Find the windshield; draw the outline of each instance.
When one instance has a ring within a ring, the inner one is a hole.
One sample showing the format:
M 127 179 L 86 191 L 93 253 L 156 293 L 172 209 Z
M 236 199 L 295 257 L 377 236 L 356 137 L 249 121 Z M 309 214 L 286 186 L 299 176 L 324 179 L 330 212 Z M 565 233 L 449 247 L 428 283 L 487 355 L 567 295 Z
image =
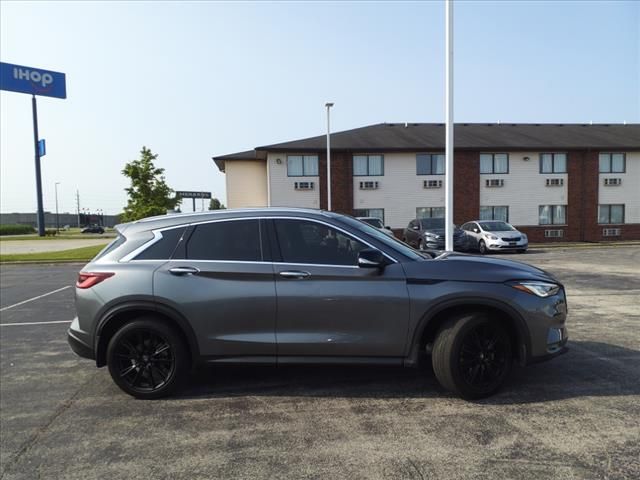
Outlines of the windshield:
M 374 227 L 379 228 L 384 228 L 384 226 L 381 220 L 377 218 L 362 218 L 358 219 Z
M 490 232 L 509 231 L 515 231 L 516 229 L 509 224 L 505 222 L 479 222 L 482 230 Z
M 337 218 L 350 226 L 355 228 L 373 237 L 380 242 L 408 257 L 415 260 L 422 260 L 429 257 L 425 257 L 404 243 L 386 234 L 380 230 L 371 226 L 364 222 L 348 216 L 337 216 Z
M 436 229 L 445 229 L 445 218 L 424 218 L 419 220 L 423 230 Z

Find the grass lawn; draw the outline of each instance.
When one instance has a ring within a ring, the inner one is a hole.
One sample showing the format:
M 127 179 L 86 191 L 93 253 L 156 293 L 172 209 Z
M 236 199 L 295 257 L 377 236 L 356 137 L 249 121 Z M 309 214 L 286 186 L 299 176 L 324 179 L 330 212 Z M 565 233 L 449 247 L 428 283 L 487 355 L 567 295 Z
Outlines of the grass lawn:
M 107 244 L 52 252 L 43 252 L 23 254 L 12 254 L 0 255 L 0 263 L 9 262 L 54 262 L 77 261 L 89 261 Z

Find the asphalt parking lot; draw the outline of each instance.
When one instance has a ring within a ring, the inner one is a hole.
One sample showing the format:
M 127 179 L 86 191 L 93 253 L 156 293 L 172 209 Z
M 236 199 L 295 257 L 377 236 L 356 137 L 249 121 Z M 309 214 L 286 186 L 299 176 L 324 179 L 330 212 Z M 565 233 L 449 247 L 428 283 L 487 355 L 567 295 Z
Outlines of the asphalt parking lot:
M 556 274 L 568 286 L 570 353 L 550 362 L 516 369 L 505 390 L 490 399 L 471 403 L 449 396 L 439 387 L 429 367 L 416 370 L 372 368 L 217 368 L 198 371 L 180 397 L 157 401 L 137 401 L 125 395 L 113 384 L 106 369 L 96 369 L 93 361 L 78 359 L 66 345 L 65 331 L 74 314 L 72 285 L 80 265 L 2 266 L 0 278 L 0 477 L 8 479 L 59 478 L 72 479 L 117 478 L 359 478 L 420 479 L 447 478 L 599 479 L 640 478 L 640 246 L 535 250 L 526 255 L 499 255 L 538 265 Z M 24 304 L 19 302 L 56 291 Z

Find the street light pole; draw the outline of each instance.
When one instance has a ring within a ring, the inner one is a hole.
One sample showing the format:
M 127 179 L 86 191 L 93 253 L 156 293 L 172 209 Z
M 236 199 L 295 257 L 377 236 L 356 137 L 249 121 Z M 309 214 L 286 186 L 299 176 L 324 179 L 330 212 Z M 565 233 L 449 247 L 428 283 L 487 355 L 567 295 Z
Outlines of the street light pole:
M 445 250 L 450 251 L 454 251 L 453 238 L 453 190 L 454 168 L 454 138 L 453 107 L 453 0 L 445 0 L 446 39 L 445 44 L 446 53 L 445 57 L 446 69 L 446 109 L 445 118 L 446 126 L 445 159 L 446 163 L 445 170 Z
M 327 210 L 330 211 L 332 210 L 331 192 L 331 166 L 330 127 L 330 109 L 335 104 L 331 102 L 326 102 L 325 106 L 327 110 L 327 138 L 326 142 L 327 156 Z
M 55 198 L 56 218 L 56 231 L 59 235 L 59 219 L 58 200 L 58 186 L 61 182 L 55 182 Z

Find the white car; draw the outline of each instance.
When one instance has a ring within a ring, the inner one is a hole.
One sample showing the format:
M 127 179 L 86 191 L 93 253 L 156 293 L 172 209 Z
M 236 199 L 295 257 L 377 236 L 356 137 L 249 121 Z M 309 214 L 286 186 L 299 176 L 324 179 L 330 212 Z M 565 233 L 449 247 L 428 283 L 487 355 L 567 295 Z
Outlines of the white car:
M 503 221 L 495 220 L 479 220 L 465 223 L 461 228 L 465 231 L 468 236 L 470 249 L 477 249 L 481 254 L 485 254 L 491 251 L 499 251 L 510 250 L 525 253 L 528 247 L 528 239 L 527 235 L 519 231 L 511 225 Z
M 394 234 L 389 227 L 385 227 L 382 221 L 377 217 L 357 217 L 355 218 L 366 223 L 380 230 L 389 236 L 395 238 Z

